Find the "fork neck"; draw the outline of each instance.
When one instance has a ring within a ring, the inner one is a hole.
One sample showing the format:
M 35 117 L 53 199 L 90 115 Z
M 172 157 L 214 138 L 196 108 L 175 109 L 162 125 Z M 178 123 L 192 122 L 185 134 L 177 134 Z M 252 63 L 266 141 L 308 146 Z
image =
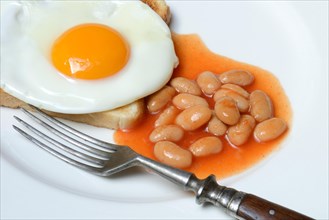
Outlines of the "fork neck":
M 138 164 L 154 172 L 168 180 L 184 188 L 184 189 L 188 189 L 185 187 L 187 186 L 191 176 L 192 176 L 192 173 L 182 170 L 171 167 L 142 156 L 138 156 L 136 159 L 141 164 Z

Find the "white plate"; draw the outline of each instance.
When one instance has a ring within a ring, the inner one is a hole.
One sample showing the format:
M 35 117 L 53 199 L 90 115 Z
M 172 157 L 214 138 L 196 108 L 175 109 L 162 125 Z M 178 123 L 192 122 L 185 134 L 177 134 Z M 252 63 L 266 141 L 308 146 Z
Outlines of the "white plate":
M 279 78 L 291 102 L 294 114 L 292 130 L 280 149 L 258 166 L 251 170 L 240 175 L 224 180 L 223 183 L 235 188 L 252 193 L 291 208 L 318 219 L 328 219 L 328 78 L 326 66 L 328 55 L 328 22 L 324 20 L 328 15 L 328 2 L 301 2 L 297 3 L 277 2 L 209 1 L 205 2 L 169 1 L 173 15 L 172 29 L 179 33 L 199 33 L 210 49 L 222 55 L 259 66 L 272 72 Z M 1 219 L 173 219 L 229 219 L 220 209 L 210 206 L 197 206 L 192 195 L 181 191 L 179 188 L 154 175 L 150 175 L 139 170 L 135 170 L 109 178 L 96 177 L 72 167 L 58 160 L 31 144 L 13 130 L 11 126 L 14 122 L 12 115 L 16 114 L 26 118 L 22 113 L 16 110 L 1 108 Z M 83 131 L 106 140 L 111 140 L 111 132 L 105 129 L 100 129 L 75 123 L 70 123 Z

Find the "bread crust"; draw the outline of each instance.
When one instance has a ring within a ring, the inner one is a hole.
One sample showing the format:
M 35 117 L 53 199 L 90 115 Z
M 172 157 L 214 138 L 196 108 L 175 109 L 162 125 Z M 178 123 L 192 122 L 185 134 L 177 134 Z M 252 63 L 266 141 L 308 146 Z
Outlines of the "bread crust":
M 58 113 L 47 111 L 46 112 L 52 116 L 83 123 L 99 127 L 103 127 L 111 129 L 127 129 L 131 128 L 135 126 L 140 122 L 143 117 L 145 109 L 144 99 L 140 99 L 132 103 L 116 109 L 100 112 L 85 114 L 68 114 Z M 150 6 L 169 26 L 171 16 L 169 8 L 164 0 L 141 0 L 146 4 Z M 0 105 L 5 107 L 14 108 L 23 108 L 28 110 L 32 110 L 30 106 L 24 102 L 8 94 L 4 90 L 0 89 Z
M 140 0 L 152 8 L 169 26 L 171 19 L 171 14 L 169 6 L 166 4 L 165 0 Z
M 145 110 L 144 99 L 140 99 L 125 106 L 111 110 L 100 112 L 91 113 L 85 114 L 66 114 L 53 112 L 49 111 L 44 111 L 52 116 L 87 124 L 92 125 L 98 127 L 103 127 L 111 129 L 127 129 L 131 128 L 135 126 L 140 122 L 143 117 Z M 26 103 L 10 95 L 1 89 L 0 90 L 0 105 L 4 107 L 13 108 L 23 108 L 32 111 L 34 110 Z

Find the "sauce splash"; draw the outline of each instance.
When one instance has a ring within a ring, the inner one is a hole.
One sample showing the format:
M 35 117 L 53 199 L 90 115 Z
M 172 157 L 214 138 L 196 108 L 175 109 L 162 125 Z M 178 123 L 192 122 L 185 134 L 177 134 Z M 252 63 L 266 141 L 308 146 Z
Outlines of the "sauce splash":
M 274 109 L 274 116 L 281 118 L 287 122 L 289 128 L 291 124 L 292 112 L 289 101 L 277 78 L 267 71 L 255 66 L 237 61 L 211 52 L 197 35 L 183 35 L 173 34 L 173 39 L 177 55 L 179 57 L 180 63 L 173 73 L 173 77 L 182 76 L 191 79 L 196 79 L 197 75 L 204 71 L 210 71 L 219 74 L 226 71 L 235 69 L 246 70 L 250 72 L 255 76 L 255 80 L 253 84 L 244 88 L 250 92 L 257 89 L 262 90 L 267 93 L 272 100 Z M 213 173 L 219 179 L 221 179 L 242 172 L 263 159 L 279 146 L 286 136 L 288 132 L 286 132 L 275 140 L 265 143 L 257 143 L 251 136 L 248 142 L 238 147 L 233 146 L 228 143 L 224 136 L 221 139 L 223 143 L 223 149 L 219 154 L 215 154 L 210 156 L 194 158 L 191 166 L 185 170 L 195 173 L 199 178 L 203 178 Z M 154 123 L 159 114 L 152 115 L 148 114 L 140 125 L 131 130 L 123 131 L 116 131 L 114 135 L 115 142 L 122 145 L 127 145 L 131 147 L 137 152 L 147 157 L 154 159 L 153 148 L 154 144 L 149 140 L 149 136 L 154 127 Z M 205 132 L 196 132 L 196 135 L 192 135 L 188 138 L 184 138 L 178 145 L 184 148 L 186 148 L 197 139 L 204 136 L 210 136 Z

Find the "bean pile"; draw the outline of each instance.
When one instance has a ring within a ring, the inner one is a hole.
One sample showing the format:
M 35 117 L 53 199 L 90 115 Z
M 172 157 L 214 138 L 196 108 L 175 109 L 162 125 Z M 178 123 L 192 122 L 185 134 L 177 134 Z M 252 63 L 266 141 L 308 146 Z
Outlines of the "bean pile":
M 154 154 L 157 159 L 162 162 L 169 165 L 180 168 L 189 167 L 192 163 L 193 157 L 207 156 L 221 152 L 223 145 L 219 137 L 225 135 L 226 139 L 231 145 L 240 146 L 247 142 L 252 135 L 257 142 L 266 142 L 275 139 L 281 135 L 287 128 L 286 122 L 279 118 L 274 117 L 274 112 L 272 102 L 270 98 L 264 91 L 256 90 L 249 93 L 244 87 L 252 84 L 254 80 L 254 76 L 249 72 L 241 70 L 232 70 L 219 74 L 215 74 L 209 71 L 206 71 L 199 74 L 196 80 L 192 80 L 182 77 L 173 78 L 167 85 L 147 99 L 147 106 L 149 113 L 154 114 L 160 113 L 154 124 L 154 128 L 149 137 L 150 141 L 154 143 Z M 209 136 L 200 138 L 189 146 L 187 150 L 176 143 L 183 139 L 188 132 L 204 128 L 209 134 Z

